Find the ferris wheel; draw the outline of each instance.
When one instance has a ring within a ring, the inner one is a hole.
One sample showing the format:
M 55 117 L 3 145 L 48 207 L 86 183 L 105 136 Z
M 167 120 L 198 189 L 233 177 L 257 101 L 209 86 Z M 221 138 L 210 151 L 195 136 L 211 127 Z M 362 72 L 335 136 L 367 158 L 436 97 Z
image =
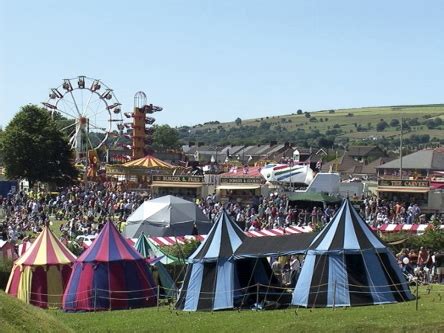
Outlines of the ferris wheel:
M 76 161 L 81 161 L 87 157 L 88 151 L 96 150 L 108 144 L 112 138 L 119 136 L 124 129 L 121 108 L 121 104 L 117 99 L 112 89 L 99 80 L 83 76 L 79 76 L 71 79 L 64 79 L 62 84 L 55 88 L 50 89 L 49 98 L 47 102 L 42 103 L 47 110 L 51 112 L 53 119 L 59 120 L 64 124 L 62 130 L 68 135 L 71 148 L 76 152 Z

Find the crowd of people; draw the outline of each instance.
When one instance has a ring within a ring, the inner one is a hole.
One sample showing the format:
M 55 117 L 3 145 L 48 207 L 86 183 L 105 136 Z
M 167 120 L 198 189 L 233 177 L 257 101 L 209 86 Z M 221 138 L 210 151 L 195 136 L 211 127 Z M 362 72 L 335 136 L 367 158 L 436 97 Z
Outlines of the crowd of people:
M 324 208 L 314 206 L 309 208 L 296 206 L 289 204 L 286 194 L 272 193 L 268 196 L 255 196 L 251 203 L 243 204 L 235 200 L 230 200 L 222 205 L 215 194 L 209 195 L 205 198 L 196 200 L 197 205 L 201 208 L 203 212 L 213 222 L 223 206 L 243 231 L 257 231 L 263 229 L 270 229 L 280 227 L 287 227 L 291 225 L 304 226 L 310 226 L 314 227 L 328 223 L 335 213 L 338 207 L 337 205 L 330 205 Z
M 430 250 L 421 246 L 419 250 L 403 248 L 396 256 L 404 274 L 409 281 L 417 281 L 424 284 L 433 283 L 444 283 L 444 251 L 436 251 Z
M 414 202 L 408 203 L 391 200 L 379 200 L 375 197 L 368 197 L 363 200 L 363 205 L 361 213 L 365 220 L 376 226 L 382 224 L 388 223 L 403 224 L 412 224 L 416 223 L 421 224 L 428 223 L 440 216 L 434 215 L 427 218 L 426 214 L 423 214 L 418 204 Z
M 20 191 L 16 193 L 9 193 L 6 197 L 0 198 L 0 204 L 5 215 L 4 221 L 0 223 L 0 231 L 3 239 L 8 239 L 16 241 L 30 235 L 40 232 L 44 226 L 55 220 L 63 221 L 60 227 L 63 237 L 71 238 L 79 234 L 93 234 L 98 232 L 101 225 L 110 220 L 118 223 L 124 221 L 144 200 L 149 199 L 149 196 L 135 192 L 129 192 L 119 191 L 108 183 L 101 186 L 94 186 L 90 188 L 75 186 L 63 189 L 59 192 L 53 193 L 46 192 Z
M 60 227 L 64 237 L 72 237 L 79 234 L 93 234 L 97 232 L 102 224 L 110 219 L 118 223 L 124 222 L 131 213 L 146 200 L 152 197 L 147 193 L 123 191 L 110 183 L 88 187 L 78 186 L 69 187 L 55 193 L 41 192 L 31 192 L 20 191 L 16 193 L 11 193 L 0 199 L 0 204 L 6 216 L 0 227 L 1 237 L 15 240 L 20 239 L 30 233 L 38 233 L 44 225 L 49 223 L 51 219 L 64 221 Z M 315 229 L 320 228 L 330 221 L 338 209 L 338 205 L 298 207 L 289 203 L 286 195 L 281 193 L 272 193 L 268 196 L 254 196 L 250 202 L 244 204 L 235 200 L 230 200 L 223 205 L 215 193 L 202 198 L 197 198 L 196 203 L 210 220 L 215 221 L 223 206 L 243 231 L 255 231 L 293 225 L 302 226 L 310 226 Z M 358 205 L 361 214 L 369 224 L 376 227 L 385 223 L 430 223 L 443 218 L 436 214 L 427 217 L 415 203 L 408 204 L 398 201 L 380 200 L 372 196 L 363 198 Z

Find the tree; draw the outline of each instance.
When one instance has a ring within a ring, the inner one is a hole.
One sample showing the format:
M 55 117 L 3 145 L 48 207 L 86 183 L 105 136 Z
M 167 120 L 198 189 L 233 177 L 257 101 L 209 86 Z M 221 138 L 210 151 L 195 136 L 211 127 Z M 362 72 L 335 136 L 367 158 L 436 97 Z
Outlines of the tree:
M 298 115 L 300 115 L 304 112 L 300 109 L 298 109 L 297 112 Z
M 172 128 L 168 125 L 154 125 L 153 144 L 153 148 L 157 150 L 177 149 L 179 146 L 179 135 L 178 131 L 174 128 Z
M 399 126 L 400 123 L 398 119 L 394 118 L 390 121 L 390 127 L 395 127 Z
M 259 128 L 262 130 L 269 130 L 271 126 L 271 124 L 267 122 L 263 121 L 260 124 Z
M 434 129 L 436 126 L 435 121 L 433 119 L 429 119 L 426 121 L 426 125 L 428 129 Z
M 19 111 L 5 129 L 1 137 L 0 148 L 7 177 L 12 178 L 25 178 L 32 184 L 38 181 L 53 183 L 57 185 L 65 185 L 74 182 L 78 174 L 76 169 L 73 164 L 72 156 L 72 152 L 65 137 L 57 128 L 49 113 L 45 110 L 35 105 L 26 105 Z
M 239 117 L 235 119 L 235 124 L 238 126 L 240 126 L 242 123 L 241 117 L 240 119 Z
M 376 126 L 376 130 L 379 132 L 381 132 L 385 130 L 388 126 L 387 122 L 386 122 L 382 119 L 381 119 Z
M 317 142 L 318 146 L 324 148 L 328 148 L 333 146 L 334 142 L 334 140 L 333 139 L 322 136 L 317 140 Z

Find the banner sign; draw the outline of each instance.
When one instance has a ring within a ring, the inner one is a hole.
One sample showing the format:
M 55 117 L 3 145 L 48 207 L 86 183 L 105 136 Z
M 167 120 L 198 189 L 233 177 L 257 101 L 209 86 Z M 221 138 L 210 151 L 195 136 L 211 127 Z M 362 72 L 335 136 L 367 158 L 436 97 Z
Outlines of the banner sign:
M 430 187 L 430 182 L 426 180 L 379 180 L 378 182 L 378 186 L 399 187 L 417 187 L 426 188 Z
M 153 175 L 152 177 L 152 181 L 161 182 L 170 182 L 191 183 L 203 183 L 204 181 L 204 177 L 202 176 L 181 175 L 180 176 L 162 175 L 161 175 Z
M 221 177 L 220 180 L 221 183 L 232 184 L 262 184 L 263 180 L 263 178 L 261 177 Z

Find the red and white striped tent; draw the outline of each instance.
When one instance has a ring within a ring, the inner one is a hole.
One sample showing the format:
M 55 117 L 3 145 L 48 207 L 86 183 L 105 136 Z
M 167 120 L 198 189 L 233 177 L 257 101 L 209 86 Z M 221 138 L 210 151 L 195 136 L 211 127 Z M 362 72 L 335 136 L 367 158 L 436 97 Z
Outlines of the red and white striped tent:
M 281 236 L 290 234 L 311 232 L 314 230 L 308 226 L 299 227 L 295 226 L 285 228 L 265 229 L 258 231 L 249 231 L 244 233 L 249 237 L 253 237 L 276 236 Z M 188 240 L 193 239 L 200 241 L 205 239 L 206 235 L 199 235 L 195 236 L 190 236 L 168 237 L 154 237 L 148 238 L 157 246 L 170 246 L 176 244 L 182 244 Z
M 417 234 L 423 233 L 429 228 L 434 227 L 430 224 L 382 224 L 376 228 L 372 227 L 373 230 L 378 231 L 385 233 L 392 232 L 404 232 L 419 233 Z M 444 224 L 439 227 L 443 230 L 444 230 Z

